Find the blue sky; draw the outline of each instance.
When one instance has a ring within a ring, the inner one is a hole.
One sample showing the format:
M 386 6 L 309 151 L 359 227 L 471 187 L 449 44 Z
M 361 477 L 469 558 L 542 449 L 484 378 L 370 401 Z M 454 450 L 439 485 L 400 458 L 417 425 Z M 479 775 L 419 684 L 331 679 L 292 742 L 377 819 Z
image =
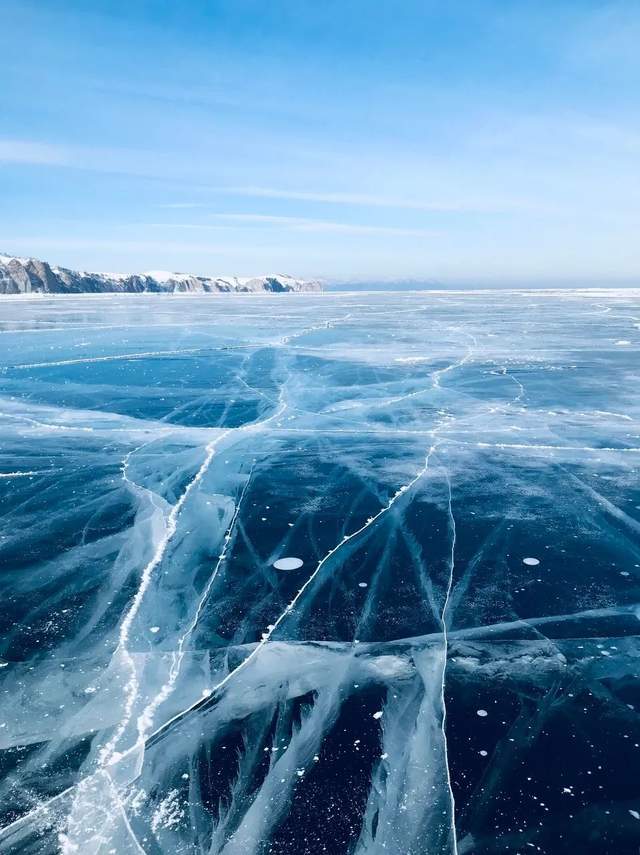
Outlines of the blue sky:
M 522 282 L 613 283 L 633 280 L 640 272 L 640 10 L 638 2 L 592 2 L 588 0 L 440 0 L 273 0 L 81 2 L 77 0 L 3 0 L 0 33 L 0 249 L 91 270 L 169 269 L 211 274 L 281 272 L 341 279 L 415 277 L 460 284 L 517 284 Z

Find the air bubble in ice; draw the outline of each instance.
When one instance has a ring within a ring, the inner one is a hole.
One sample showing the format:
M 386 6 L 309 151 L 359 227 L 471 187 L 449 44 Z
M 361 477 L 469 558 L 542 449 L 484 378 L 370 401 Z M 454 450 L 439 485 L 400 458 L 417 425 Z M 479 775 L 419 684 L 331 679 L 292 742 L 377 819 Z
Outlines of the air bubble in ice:
M 303 560 L 296 557 L 287 557 L 276 560 L 273 564 L 273 568 L 280 570 L 296 570 L 303 566 Z

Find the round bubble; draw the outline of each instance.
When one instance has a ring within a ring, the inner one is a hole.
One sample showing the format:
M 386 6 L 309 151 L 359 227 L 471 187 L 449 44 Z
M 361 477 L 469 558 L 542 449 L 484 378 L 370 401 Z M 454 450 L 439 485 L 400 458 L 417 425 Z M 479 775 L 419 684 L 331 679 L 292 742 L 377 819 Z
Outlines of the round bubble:
M 280 570 L 296 570 L 303 566 L 303 560 L 296 557 L 287 557 L 276 560 L 273 564 L 273 568 Z
M 523 559 L 523 563 L 526 565 L 531 566 L 536 566 L 540 564 L 540 560 L 536 558 L 532 557 L 527 557 Z

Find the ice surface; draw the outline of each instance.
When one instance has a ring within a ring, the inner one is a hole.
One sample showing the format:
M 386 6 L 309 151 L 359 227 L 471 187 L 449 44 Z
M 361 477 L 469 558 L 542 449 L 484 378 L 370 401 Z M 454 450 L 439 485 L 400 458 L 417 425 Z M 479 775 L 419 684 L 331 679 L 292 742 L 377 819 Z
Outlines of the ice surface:
M 0 302 L 0 553 L 3 607 L 0 659 L 1 853 L 138 853 L 430 855 L 509 853 L 637 853 L 640 837 L 638 640 L 640 547 L 640 292 L 488 292 L 222 298 L 133 296 L 8 299 Z M 296 557 L 304 563 L 282 572 L 277 562 Z

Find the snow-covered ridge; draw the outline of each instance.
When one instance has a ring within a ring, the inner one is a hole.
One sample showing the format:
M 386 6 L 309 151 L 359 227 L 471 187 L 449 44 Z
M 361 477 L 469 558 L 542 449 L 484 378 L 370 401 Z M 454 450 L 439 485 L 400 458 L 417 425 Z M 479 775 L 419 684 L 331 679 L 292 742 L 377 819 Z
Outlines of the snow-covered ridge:
M 297 292 L 320 291 L 322 287 L 318 281 L 298 279 L 287 275 L 277 274 L 254 277 L 238 277 L 234 276 L 212 277 L 166 271 L 151 271 L 144 273 L 108 273 L 77 271 L 49 264 L 38 259 L 18 257 L 0 253 L 0 294 L 57 293 L 140 293 L 148 292 L 161 293 L 224 293 Z

